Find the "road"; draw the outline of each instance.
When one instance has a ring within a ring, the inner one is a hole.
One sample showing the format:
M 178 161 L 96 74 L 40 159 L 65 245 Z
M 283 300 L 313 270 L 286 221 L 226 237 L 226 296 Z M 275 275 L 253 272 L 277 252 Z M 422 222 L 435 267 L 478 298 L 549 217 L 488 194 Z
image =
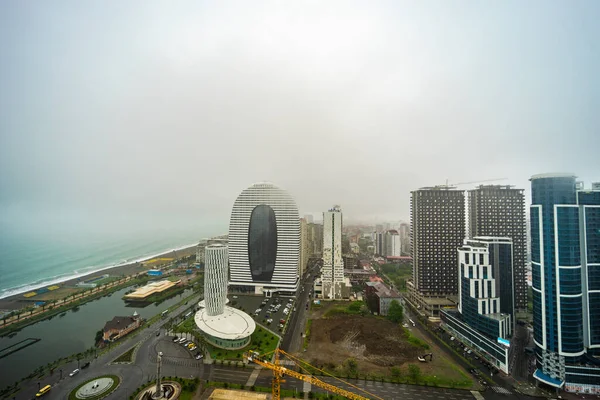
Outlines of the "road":
M 52 375 L 45 377 L 39 381 L 35 380 L 21 383 L 23 389 L 13 398 L 17 400 L 34 399 L 39 387 L 51 384 L 52 388 L 44 398 L 51 399 L 65 399 L 73 388 L 91 378 L 107 374 L 113 374 L 121 377 L 121 383 L 118 389 L 112 395 L 119 398 L 128 398 L 131 393 L 150 378 L 156 375 L 156 350 L 167 343 L 176 346 L 169 338 L 164 336 L 164 331 L 161 327 L 169 320 L 165 319 L 156 322 L 150 326 L 145 328 L 134 337 L 119 343 L 96 359 L 90 359 L 91 365 L 73 377 L 69 377 L 69 373 L 78 367 L 77 360 L 61 366 L 62 374 L 58 368 Z M 202 363 L 192 358 L 190 353 L 186 359 L 181 359 L 176 353 L 175 357 L 167 357 L 163 370 L 165 376 L 179 376 L 183 377 L 198 376 L 202 373 Z M 139 345 L 134 364 L 110 364 L 113 360 L 128 350 Z M 180 315 L 196 305 L 200 298 L 199 294 L 168 315 L 174 317 Z M 156 331 L 161 330 L 161 335 L 157 337 Z M 82 365 L 84 360 L 80 360 Z
M 314 261 L 307 270 L 307 274 L 301 285 L 296 303 L 296 311 L 293 312 L 288 323 L 287 329 L 280 346 L 281 349 L 287 352 L 293 353 L 302 351 L 303 341 L 303 336 L 307 320 L 307 315 L 306 304 L 310 301 L 309 294 L 313 286 L 315 277 L 318 272 L 318 261 Z

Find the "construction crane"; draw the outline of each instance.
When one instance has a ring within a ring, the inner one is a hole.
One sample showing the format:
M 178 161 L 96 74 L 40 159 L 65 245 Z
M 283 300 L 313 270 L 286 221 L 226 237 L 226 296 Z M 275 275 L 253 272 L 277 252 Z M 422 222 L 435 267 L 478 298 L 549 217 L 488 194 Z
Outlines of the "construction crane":
M 465 182 L 461 182 L 452 184 L 448 184 L 448 180 L 446 180 L 446 184 L 444 186 L 448 187 L 455 186 L 463 185 L 480 183 L 489 182 L 499 181 L 509 179 L 507 178 L 498 178 L 496 179 L 490 179 L 477 181 Z
M 263 367 L 273 371 L 272 392 L 272 400 L 280 400 L 281 393 L 280 384 L 286 381 L 281 378 L 285 375 L 304 381 L 333 393 L 341 395 L 353 400 L 368 400 L 371 398 L 381 400 L 383 399 L 347 382 L 337 378 L 340 381 L 355 389 L 364 393 L 372 397 L 365 397 L 340 388 L 322 381 L 309 374 L 304 374 L 287 368 L 279 364 L 279 358 L 280 354 L 285 356 L 296 363 L 297 366 L 304 370 L 301 363 L 318 370 L 324 372 L 312 366 L 306 362 L 295 357 L 278 348 L 271 352 L 274 353 L 274 363 L 265 359 L 270 353 L 263 354 L 262 357 L 257 351 L 250 351 L 244 354 L 249 362 L 253 362 Z

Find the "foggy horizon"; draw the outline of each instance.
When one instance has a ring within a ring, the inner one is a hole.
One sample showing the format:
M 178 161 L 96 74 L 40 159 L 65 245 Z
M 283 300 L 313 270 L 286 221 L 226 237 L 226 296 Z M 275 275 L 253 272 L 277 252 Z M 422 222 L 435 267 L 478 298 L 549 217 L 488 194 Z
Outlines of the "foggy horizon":
M 53 1 L 32 3 L 6 2 L 0 5 L 0 42 L 3 48 L 0 79 L 0 224 L 7 232 L 22 224 L 24 229 L 63 224 L 84 230 L 153 229 L 227 232 L 232 205 L 242 190 L 259 181 L 270 181 L 288 191 L 296 201 L 301 214 L 318 214 L 339 203 L 348 221 L 408 221 L 410 192 L 421 187 L 464 182 L 510 185 L 526 190 L 526 204 L 530 204 L 530 176 L 544 172 L 572 172 L 589 187 L 592 181 L 600 181 L 600 79 L 596 71 L 600 71 L 600 3 L 592 1 L 568 2 L 400 2 L 254 3 Z

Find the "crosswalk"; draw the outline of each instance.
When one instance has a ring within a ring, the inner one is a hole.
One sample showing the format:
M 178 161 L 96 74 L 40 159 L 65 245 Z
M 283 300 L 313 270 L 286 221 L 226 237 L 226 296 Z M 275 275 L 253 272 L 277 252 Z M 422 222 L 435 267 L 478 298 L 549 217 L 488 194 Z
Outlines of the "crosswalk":
M 202 360 L 194 360 L 182 358 L 168 357 L 163 356 L 162 363 L 168 365 L 180 366 L 191 367 L 199 367 L 204 364 Z M 151 361 L 153 363 L 157 363 L 157 358 L 152 356 Z
M 491 388 L 494 392 L 502 394 L 512 395 L 512 392 L 509 390 L 505 388 L 497 386 L 492 386 Z

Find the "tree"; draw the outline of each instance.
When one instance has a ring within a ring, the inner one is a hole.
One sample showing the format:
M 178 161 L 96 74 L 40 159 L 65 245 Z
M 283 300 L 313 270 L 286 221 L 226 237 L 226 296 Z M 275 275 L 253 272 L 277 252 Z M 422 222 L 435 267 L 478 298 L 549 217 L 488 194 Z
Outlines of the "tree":
M 346 359 L 345 365 L 347 372 L 351 375 L 356 375 L 356 374 L 358 370 L 358 366 L 357 361 L 351 358 L 347 360 Z
M 392 367 L 391 369 L 391 373 L 392 377 L 396 378 L 400 378 L 402 376 L 402 372 L 400 368 L 398 367 Z
M 388 312 L 387 318 L 391 321 L 397 323 L 402 321 L 403 319 L 403 309 L 402 307 L 397 300 L 392 300 L 389 307 Z
M 420 380 L 421 376 L 421 371 L 419 367 L 417 365 L 413 364 L 409 364 L 408 367 L 408 374 L 412 381 L 417 382 Z

